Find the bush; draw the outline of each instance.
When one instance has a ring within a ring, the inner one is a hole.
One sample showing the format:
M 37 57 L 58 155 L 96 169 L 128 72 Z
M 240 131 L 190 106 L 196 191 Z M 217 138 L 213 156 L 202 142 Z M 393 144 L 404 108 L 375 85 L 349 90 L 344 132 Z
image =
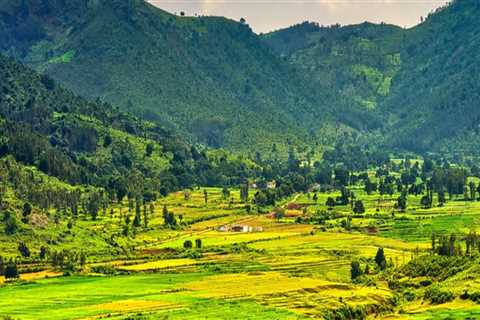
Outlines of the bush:
M 412 291 L 408 290 L 404 292 L 403 291 L 403 296 L 406 301 L 411 302 L 415 300 L 416 296 L 414 292 Z
M 193 245 L 191 240 L 188 240 L 184 241 L 183 247 L 186 249 L 190 249 L 194 246 Z
M 92 272 L 95 273 L 109 275 L 115 275 L 119 273 L 114 267 L 107 265 L 100 265 L 96 266 L 92 266 L 91 269 Z
M 424 300 L 428 300 L 433 304 L 441 304 L 452 301 L 455 297 L 453 293 L 449 291 L 440 289 L 438 286 L 433 286 L 426 289 L 424 295 Z
M 12 261 L 10 261 L 5 268 L 5 279 L 9 280 L 10 279 L 15 279 L 19 278 L 19 274 L 16 263 Z
M 17 221 L 13 215 L 9 216 L 7 216 L 4 221 L 5 227 L 5 233 L 8 235 L 13 235 L 17 232 L 18 228 L 18 224 Z
M 433 255 L 426 255 L 415 259 L 406 264 L 401 270 L 403 274 L 409 277 L 429 277 L 438 281 L 442 281 L 468 268 L 472 261 L 466 257 L 453 257 Z
M 31 254 L 29 249 L 25 243 L 24 242 L 20 242 L 22 243 L 19 243 L 18 249 L 22 256 L 26 258 L 30 257 Z

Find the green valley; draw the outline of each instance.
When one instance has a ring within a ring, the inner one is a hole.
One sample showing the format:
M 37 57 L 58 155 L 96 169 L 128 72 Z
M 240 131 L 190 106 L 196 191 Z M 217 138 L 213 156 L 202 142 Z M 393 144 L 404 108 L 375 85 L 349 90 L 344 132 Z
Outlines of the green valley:
M 144 0 L 1 0 L 0 5 L 0 320 L 51 320 L 256 319 L 396 320 L 413 319 L 480 319 L 480 153 L 478 122 L 480 3 L 469 0 L 455 0 L 435 10 L 414 27 L 402 28 L 387 23 L 325 26 L 308 21 L 269 33 L 256 34 L 247 20 L 201 15 L 172 14 Z M 234 7 L 226 0 L 209 8 Z M 254 7 L 254 3 L 237 3 L 235 8 Z M 312 3 L 294 4 L 304 9 Z M 339 18 L 348 0 L 339 7 Z M 200 5 L 183 1 L 180 6 Z

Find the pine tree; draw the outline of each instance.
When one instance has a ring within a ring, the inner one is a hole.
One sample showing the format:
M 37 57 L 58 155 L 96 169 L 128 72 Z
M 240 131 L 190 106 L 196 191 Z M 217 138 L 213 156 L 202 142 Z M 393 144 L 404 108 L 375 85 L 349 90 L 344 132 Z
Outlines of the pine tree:
M 362 201 L 361 200 L 357 200 L 356 202 L 355 200 L 353 211 L 356 214 L 361 214 L 365 212 L 365 209 Z
M 6 264 L 4 275 L 5 275 L 5 279 L 9 280 L 13 279 L 17 279 L 19 278 L 19 274 L 18 269 L 16 263 L 12 260 L 11 260 Z
M 386 263 L 386 259 L 384 253 L 384 249 L 382 248 L 378 248 L 375 258 L 375 261 L 377 265 L 381 270 L 385 270 L 387 265 Z
M 361 270 L 360 263 L 357 261 L 352 261 L 351 264 L 351 280 L 353 281 L 357 279 L 359 277 L 363 275 L 363 271 Z

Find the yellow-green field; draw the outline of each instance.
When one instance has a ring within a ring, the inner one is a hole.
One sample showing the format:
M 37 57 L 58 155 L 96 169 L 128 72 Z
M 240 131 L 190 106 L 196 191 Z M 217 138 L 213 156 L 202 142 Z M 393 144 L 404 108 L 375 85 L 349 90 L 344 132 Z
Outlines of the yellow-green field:
M 112 215 L 101 216 L 97 221 L 78 221 L 72 232 L 81 238 L 64 242 L 63 247 L 74 247 L 89 236 L 92 247 L 86 266 L 80 274 L 70 277 L 61 277 L 61 273 L 39 263 L 36 271 L 22 274 L 20 282 L 6 283 L 0 289 L 0 315 L 11 316 L 15 319 L 96 319 L 104 318 L 133 319 L 298 319 L 330 317 L 337 312 L 355 312 L 362 309 L 368 315 L 386 319 L 458 319 L 465 314 L 479 315 L 480 309 L 475 303 L 457 300 L 434 306 L 424 302 L 397 301 L 396 294 L 378 274 L 373 258 L 381 246 L 391 269 L 399 268 L 415 257 L 428 252 L 431 232 L 451 231 L 464 232 L 478 228 L 480 220 L 480 202 L 450 201 L 443 207 L 421 209 L 418 197 L 410 197 L 407 211 L 399 212 L 392 207 L 396 196 L 367 195 L 360 189 L 355 191 L 358 198 L 364 201 L 366 212 L 363 216 L 351 219 L 352 229 L 344 229 L 340 222 L 352 214 L 350 206 L 339 206 L 329 210 L 325 204 L 327 198 L 338 194 L 319 194 L 316 204 L 312 199 L 312 195 L 300 194 L 279 205 L 286 206 L 292 203 L 301 204 L 301 209 L 287 210 L 288 216 L 276 220 L 267 213 L 246 212 L 245 204 L 240 202 L 238 190 L 232 191 L 230 198 L 224 199 L 220 188 L 208 188 L 208 204 L 204 200 L 203 189 L 191 191 L 187 199 L 182 191 L 157 200 L 147 228 L 141 228 L 127 238 L 119 236 L 121 222 L 129 212 L 125 204 L 116 206 Z M 374 282 L 355 284 L 350 281 L 350 263 L 354 260 L 360 261 L 362 267 L 369 265 Z M 480 289 L 480 283 L 460 273 L 450 285 L 460 293 L 465 288 Z M 183 225 L 175 229 L 165 228 L 162 213 L 164 205 L 178 218 L 182 214 Z M 309 222 L 319 211 L 339 213 L 340 217 L 323 224 Z M 95 245 L 113 236 L 122 251 Z M 252 232 L 220 231 L 220 226 L 231 227 L 236 225 L 252 227 Z M 193 249 L 183 249 L 186 240 L 192 241 Z M 195 248 L 196 239 L 201 239 L 201 248 Z M 13 253 L 15 248 L 6 248 L 5 252 Z M 21 269 L 27 270 L 33 266 L 21 265 Z M 367 229 L 375 225 L 374 233 Z M 40 235 L 49 233 L 46 228 Z

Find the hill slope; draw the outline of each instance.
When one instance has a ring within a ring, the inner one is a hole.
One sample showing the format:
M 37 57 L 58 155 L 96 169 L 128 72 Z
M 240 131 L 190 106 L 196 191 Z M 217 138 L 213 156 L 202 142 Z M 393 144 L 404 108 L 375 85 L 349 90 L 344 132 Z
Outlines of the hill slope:
M 54 81 L 45 76 L 41 76 L 8 58 L 0 55 L 0 158 L 10 156 L 22 165 L 35 167 L 46 175 L 56 177 L 61 181 L 73 185 L 92 186 L 105 189 L 112 193 L 149 195 L 163 194 L 196 184 L 207 185 L 215 184 L 222 185 L 235 181 L 237 175 L 250 176 L 247 172 L 251 169 L 246 162 L 210 159 L 206 152 L 201 152 L 150 122 L 140 120 L 105 103 L 89 102 L 56 85 Z
M 353 127 L 363 129 L 374 128 L 382 125 L 375 111 L 385 96 L 389 94 L 391 82 L 401 65 L 400 50 L 397 39 L 401 38 L 403 30 L 397 27 L 388 25 L 376 25 L 368 23 L 343 27 L 336 25 L 328 27 L 321 27 L 316 24 L 306 22 L 295 26 L 268 34 L 263 36 L 263 40 L 280 56 L 284 58 L 310 84 L 312 92 L 319 92 L 326 97 L 325 103 L 333 106 L 339 118 Z
M 282 63 L 247 25 L 222 18 L 208 17 L 195 18 L 173 16 L 142 1 L 79 1 L 74 3 L 49 0 L 45 1 L 28 0 L 22 1 L 9 0 L 0 10 L 0 50 L 44 72 L 82 96 L 93 98 L 97 97 L 141 114 L 148 119 L 167 125 L 214 147 L 226 146 L 239 150 L 251 149 L 259 146 L 269 150 L 274 142 L 283 147 L 288 140 L 301 145 L 308 136 L 305 126 L 316 128 L 328 114 L 313 107 L 309 95 L 287 65 Z
M 372 116 L 381 122 L 382 131 L 371 140 L 377 141 L 382 138 L 387 146 L 421 152 L 480 152 L 480 146 L 477 142 L 479 113 L 477 106 L 480 79 L 478 54 L 480 47 L 480 28 L 476 20 L 480 14 L 480 6 L 477 1 L 458 0 L 432 14 L 420 25 L 407 30 L 387 25 L 364 24 L 344 27 L 334 26 L 325 28 L 311 23 L 306 23 L 265 35 L 263 39 L 273 50 L 301 72 L 302 76 L 325 92 L 336 92 L 351 109 L 363 108 L 362 117 Z M 330 104 L 341 105 L 332 98 Z M 366 121 L 360 117 L 356 121 Z
M 479 152 L 480 146 L 477 142 L 479 130 L 480 111 L 478 107 L 480 84 L 480 62 L 479 58 L 480 46 L 480 27 L 477 22 L 480 11 L 480 5 L 477 1 L 459 0 L 430 16 L 424 23 L 406 32 L 402 53 L 403 66 L 394 79 L 391 93 L 384 102 L 383 110 L 394 119 L 390 124 L 392 134 L 389 138 L 393 145 L 420 151 Z

